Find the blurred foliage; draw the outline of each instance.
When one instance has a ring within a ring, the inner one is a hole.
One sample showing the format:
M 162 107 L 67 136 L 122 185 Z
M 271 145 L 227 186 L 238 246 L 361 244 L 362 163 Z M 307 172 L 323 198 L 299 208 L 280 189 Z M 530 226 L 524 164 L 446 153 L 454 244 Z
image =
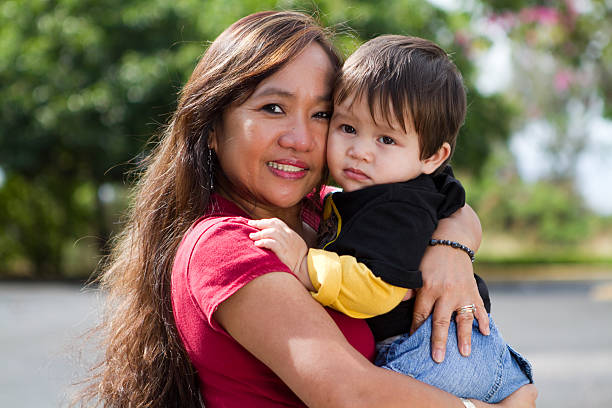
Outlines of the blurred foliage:
M 520 193 L 505 202 L 509 189 L 495 187 L 491 172 L 483 167 L 494 146 L 506 144 L 518 116 L 529 109 L 521 98 L 480 94 L 476 87 L 475 53 L 489 47 L 489 40 L 474 29 L 474 18 L 487 14 L 516 13 L 537 3 L 528 1 L 472 2 L 470 8 L 457 11 L 442 10 L 426 2 L 414 0 L 382 1 L 346 0 L 295 1 L 249 0 L 3 0 L 0 4 L 0 188 L 0 274 L 53 277 L 62 275 L 67 268 L 78 270 L 82 260 L 73 254 L 84 252 L 80 273 L 88 274 L 116 228 L 120 210 L 125 207 L 124 195 L 125 173 L 139 161 L 139 153 L 148 148 L 147 142 L 174 110 L 177 95 L 208 43 L 235 20 L 252 12 L 267 9 L 294 9 L 317 13 L 322 23 L 337 29 L 337 45 L 347 56 L 363 41 L 380 34 L 393 33 L 416 35 L 434 40 L 450 53 L 464 76 L 468 91 L 469 113 L 458 144 L 454 165 L 466 174 L 482 178 L 480 198 L 486 223 L 498 222 L 495 216 L 487 219 L 485 190 L 499 194 L 497 208 L 507 208 L 504 221 L 515 226 L 538 222 L 546 239 L 571 241 L 586 229 L 578 223 L 567 230 L 557 224 L 559 220 L 579 219 L 581 207 L 566 208 L 568 197 L 559 194 L 557 210 L 540 213 L 547 205 L 534 198 L 526 205 Z M 563 37 L 555 44 L 565 57 L 565 47 L 575 41 L 577 49 L 596 36 L 585 15 L 574 20 L 578 34 Z M 580 67 L 580 53 L 567 54 L 567 66 Z M 534 187 L 534 192 L 550 200 L 554 194 Z M 517 42 L 527 35 L 517 30 L 510 32 Z M 600 75 L 610 77 L 610 63 Z M 605 19 L 605 12 L 587 18 Z M 594 21 L 598 30 L 607 28 L 599 21 Z M 88 244 L 81 250 L 78 244 L 85 239 Z M 610 59 L 609 45 L 604 50 Z M 604 3 L 593 1 L 599 8 Z
M 506 97 L 522 108 L 521 114 L 516 116 L 515 127 L 527 127 L 531 123 L 539 121 L 546 124 L 552 135 L 545 143 L 545 149 L 551 162 L 556 164 L 550 170 L 549 179 L 556 182 L 572 182 L 576 172 L 577 159 L 589 144 L 589 121 L 602 116 L 612 119 L 612 4 L 605 0 L 578 1 L 574 0 L 552 1 L 503 0 L 505 1 L 486 1 L 484 14 L 489 23 L 502 28 L 511 40 L 514 76 L 512 89 L 505 93 Z
M 517 236 L 523 241 L 538 247 L 553 246 L 566 248 L 582 241 L 593 234 L 597 217 L 581 204 L 581 198 L 575 194 L 572 185 L 555 184 L 544 182 L 527 184 L 519 178 L 515 167 L 511 165 L 512 159 L 507 149 L 499 146 L 486 162 L 482 177 L 474 178 L 467 176 L 463 178 L 468 194 L 468 200 L 478 213 L 485 230 Z
M 417 36 L 433 40 L 449 53 L 463 75 L 468 95 L 468 115 L 457 142 L 457 152 L 453 159 L 454 166 L 478 175 L 493 143 L 507 141 L 511 133 L 512 118 L 517 111 L 511 102 L 498 95 L 482 95 L 475 86 L 477 72 L 473 56 L 475 50 L 488 48 L 490 40 L 475 31 L 471 23 L 473 18 L 472 10 L 456 11 L 448 11 L 437 8 L 426 2 L 417 0 L 399 0 L 391 2 L 377 1 L 368 1 L 326 0 L 317 2 L 315 8 L 312 1 L 284 2 L 294 8 L 317 12 L 325 25 L 336 27 L 339 34 L 338 46 L 348 55 L 364 41 L 379 35 L 390 33 Z M 351 30 L 343 30 L 347 25 Z

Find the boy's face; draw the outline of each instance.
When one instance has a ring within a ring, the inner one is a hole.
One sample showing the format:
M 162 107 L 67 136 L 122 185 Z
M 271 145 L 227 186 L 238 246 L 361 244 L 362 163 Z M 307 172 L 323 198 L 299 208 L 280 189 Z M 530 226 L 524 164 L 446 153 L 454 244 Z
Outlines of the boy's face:
M 391 128 L 380 112 L 376 112 L 376 121 L 372 118 L 367 99 L 363 97 L 351 104 L 353 97 L 349 97 L 341 104 L 334 106 L 334 113 L 330 124 L 327 145 L 327 161 L 330 172 L 335 181 L 347 192 L 353 191 L 372 185 L 406 181 L 414 178 L 429 170 L 421 159 L 418 136 L 414 130 L 411 120 L 406 120 L 407 132 L 402 129 L 399 123 L 393 123 Z

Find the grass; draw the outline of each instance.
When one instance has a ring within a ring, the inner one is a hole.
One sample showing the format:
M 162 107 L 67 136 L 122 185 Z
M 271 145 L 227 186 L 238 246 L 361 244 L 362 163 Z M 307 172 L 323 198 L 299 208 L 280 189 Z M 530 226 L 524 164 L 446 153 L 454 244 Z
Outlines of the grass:
M 579 244 L 555 245 L 546 244 L 530 237 L 488 232 L 484 236 L 481 248 L 477 255 L 474 271 L 488 280 L 575 280 L 612 279 L 612 233 L 602 234 L 584 241 Z

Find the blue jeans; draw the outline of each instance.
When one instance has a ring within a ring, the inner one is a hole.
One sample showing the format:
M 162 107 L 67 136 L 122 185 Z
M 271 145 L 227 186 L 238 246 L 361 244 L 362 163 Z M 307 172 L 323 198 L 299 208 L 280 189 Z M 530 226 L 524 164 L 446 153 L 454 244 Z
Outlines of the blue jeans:
M 458 352 L 455 321 L 450 324 L 445 359 L 440 365 L 432 360 L 430 343 L 431 339 L 432 320 L 431 315 L 412 336 L 406 334 L 398 336 L 393 342 L 380 345 L 375 364 L 412 377 L 463 398 L 472 398 L 491 403 L 499 402 L 523 385 L 533 382 L 531 364 L 505 343 L 492 319 L 490 319 L 490 336 L 484 336 L 479 332 L 478 323 L 474 320 L 472 334 L 472 349 L 470 357 L 464 357 Z

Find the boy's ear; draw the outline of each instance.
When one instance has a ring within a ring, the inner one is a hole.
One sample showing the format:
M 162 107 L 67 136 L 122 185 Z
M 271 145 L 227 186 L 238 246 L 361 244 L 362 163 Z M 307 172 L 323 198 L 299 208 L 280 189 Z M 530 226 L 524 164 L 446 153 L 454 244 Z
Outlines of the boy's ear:
M 445 142 L 434 154 L 422 161 L 423 165 L 423 173 L 428 174 L 432 173 L 446 160 L 447 160 L 451 153 L 451 148 L 448 142 Z

